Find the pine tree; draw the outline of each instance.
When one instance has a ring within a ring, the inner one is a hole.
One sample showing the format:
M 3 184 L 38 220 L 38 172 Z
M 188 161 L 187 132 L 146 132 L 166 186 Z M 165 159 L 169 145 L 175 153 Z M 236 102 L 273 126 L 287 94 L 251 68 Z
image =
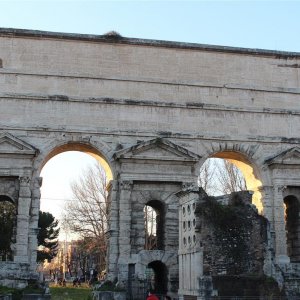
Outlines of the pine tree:
M 46 259 L 49 261 L 57 255 L 58 247 L 58 237 L 59 233 L 58 222 L 51 213 L 39 211 L 39 220 L 38 225 L 40 229 L 38 235 L 38 246 L 39 248 L 37 254 L 37 262 L 42 262 Z

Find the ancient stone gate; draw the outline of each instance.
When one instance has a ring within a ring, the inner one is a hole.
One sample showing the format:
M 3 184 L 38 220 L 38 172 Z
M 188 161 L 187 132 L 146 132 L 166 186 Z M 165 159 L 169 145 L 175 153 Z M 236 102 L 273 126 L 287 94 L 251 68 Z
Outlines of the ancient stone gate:
M 285 217 L 289 220 L 289 212 L 299 210 L 300 170 L 299 74 L 300 54 L 294 53 L 125 38 L 117 35 L 100 36 L 43 32 L 26 30 L 0 29 L 0 201 L 8 199 L 17 207 L 16 241 L 13 246 L 13 261 L 0 262 L 1 282 L 21 282 L 34 275 L 36 266 L 36 240 L 42 167 L 53 155 L 70 150 L 80 150 L 96 157 L 105 165 L 110 182 L 110 196 L 112 201 L 110 230 L 109 275 L 126 281 L 130 272 L 142 278 L 148 265 L 164 270 L 168 281 L 166 289 L 176 292 L 178 281 L 177 246 L 178 199 L 176 193 L 196 183 L 199 168 L 208 157 L 219 157 L 228 159 L 240 167 L 246 178 L 248 186 L 254 192 L 253 201 L 259 210 L 271 223 L 277 263 L 286 266 L 299 263 L 298 218 L 286 223 L 294 226 L 286 226 Z M 144 236 L 139 233 L 142 227 L 143 206 L 150 204 L 164 216 L 161 246 L 156 250 L 144 250 Z

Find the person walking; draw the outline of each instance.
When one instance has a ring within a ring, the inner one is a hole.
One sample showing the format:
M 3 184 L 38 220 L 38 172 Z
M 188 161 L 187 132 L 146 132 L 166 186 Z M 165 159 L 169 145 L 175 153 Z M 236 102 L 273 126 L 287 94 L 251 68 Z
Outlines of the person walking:
M 154 293 L 150 292 L 149 292 L 147 297 L 146 300 L 159 300 L 159 299 Z

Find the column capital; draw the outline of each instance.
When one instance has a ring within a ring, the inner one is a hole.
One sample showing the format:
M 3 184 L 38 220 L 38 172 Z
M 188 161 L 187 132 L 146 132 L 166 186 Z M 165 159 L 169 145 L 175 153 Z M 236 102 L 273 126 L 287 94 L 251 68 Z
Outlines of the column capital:
M 119 182 L 120 186 L 122 190 L 130 190 L 133 184 L 133 181 L 129 180 L 123 180 Z
M 277 192 L 279 193 L 283 193 L 286 188 L 286 186 L 284 185 L 280 185 L 276 186 L 277 188 Z
M 23 177 L 19 177 L 20 186 L 23 187 L 29 186 L 30 184 L 30 177 L 26 176 L 21 176 Z
M 30 184 L 31 180 L 30 177 L 24 176 L 19 178 L 20 185 L 19 198 L 30 198 L 31 196 Z
M 198 185 L 194 182 L 182 182 L 182 190 L 185 191 L 198 191 L 199 189 Z

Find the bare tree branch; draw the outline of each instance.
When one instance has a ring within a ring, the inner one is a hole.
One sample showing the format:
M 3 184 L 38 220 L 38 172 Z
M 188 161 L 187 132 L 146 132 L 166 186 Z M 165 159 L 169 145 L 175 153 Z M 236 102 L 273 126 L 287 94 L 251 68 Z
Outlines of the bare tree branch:
M 215 185 L 213 178 L 214 178 L 215 172 L 216 166 L 215 168 L 215 163 L 213 159 L 207 159 L 200 169 L 200 173 L 198 179 L 198 185 L 203 188 L 206 192 L 208 194 L 212 194 L 214 193 Z
M 225 159 L 209 158 L 205 162 L 200 169 L 200 172 L 198 180 L 198 184 L 205 190 L 208 195 L 216 196 L 222 194 L 229 194 L 233 192 L 247 190 L 246 182 L 244 177 L 240 170 L 233 164 Z
M 73 182 L 71 185 L 74 200 L 66 204 L 64 210 L 64 216 L 63 218 L 64 226 L 70 230 L 70 232 L 77 233 L 81 239 L 88 239 L 90 244 L 90 248 L 93 249 L 97 248 L 101 256 L 105 257 L 107 243 L 105 233 L 107 231 L 108 213 L 108 200 L 106 186 L 106 177 L 105 172 L 101 166 L 98 163 L 84 171 L 82 175 L 78 180 Z
M 228 161 L 224 159 L 222 159 L 220 164 L 218 164 L 217 168 L 218 174 L 217 179 L 219 184 L 218 187 L 220 192 L 224 194 L 229 194 L 233 192 L 247 190 L 246 182 L 241 172 L 235 165 Z

